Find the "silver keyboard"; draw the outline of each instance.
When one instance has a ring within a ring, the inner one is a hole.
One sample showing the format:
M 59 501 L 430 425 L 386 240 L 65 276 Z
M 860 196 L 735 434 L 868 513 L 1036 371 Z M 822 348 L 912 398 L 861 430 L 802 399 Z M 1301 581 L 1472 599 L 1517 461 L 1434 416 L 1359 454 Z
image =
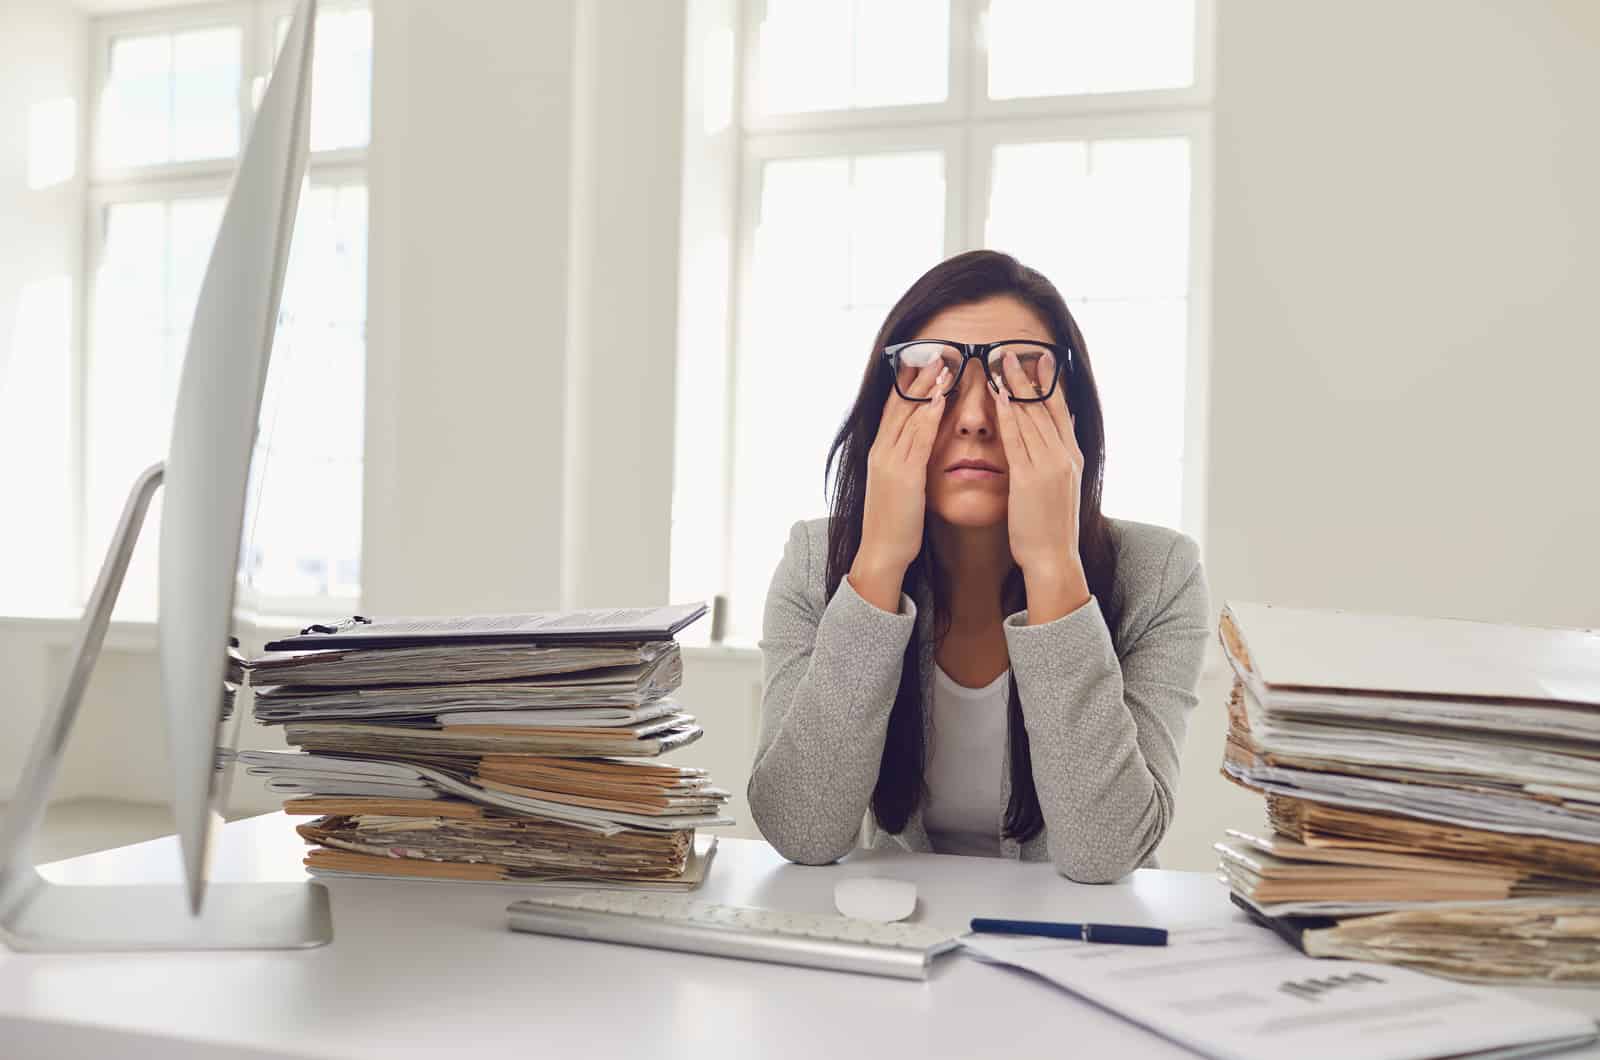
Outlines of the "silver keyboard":
M 928 925 L 911 923 L 881 923 L 830 915 L 795 913 L 715 904 L 657 892 L 590 891 L 543 896 L 517 901 L 507 908 L 510 928 L 519 931 L 909 979 L 926 979 L 933 958 L 959 945 L 953 932 Z

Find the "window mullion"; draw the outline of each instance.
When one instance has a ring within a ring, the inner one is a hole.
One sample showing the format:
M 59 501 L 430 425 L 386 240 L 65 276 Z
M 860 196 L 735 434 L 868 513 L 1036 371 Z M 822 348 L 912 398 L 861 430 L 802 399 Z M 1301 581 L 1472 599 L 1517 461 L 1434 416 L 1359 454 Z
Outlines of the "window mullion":
M 166 37 L 167 65 L 167 115 L 168 119 L 167 138 L 167 155 L 169 159 L 176 158 L 177 150 L 177 85 L 175 35 L 170 34 Z
M 241 44 L 240 80 L 237 92 L 237 102 L 240 118 L 240 142 L 237 160 L 242 162 L 243 150 L 248 141 L 254 122 L 253 87 L 260 60 L 259 49 L 260 25 L 262 10 L 259 3 L 251 3 L 242 22 Z
M 987 63 L 984 29 L 988 0 L 953 0 L 951 44 L 952 56 L 951 92 L 956 93 L 961 121 L 951 168 L 955 176 L 950 193 L 953 201 L 947 241 L 953 254 L 983 246 L 983 225 L 988 187 L 987 173 L 981 169 L 974 134 L 978 94 L 985 91 Z
M 984 90 L 986 66 L 986 53 L 983 44 L 983 21 L 989 0 L 951 0 L 950 27 L 950 92 L 960 118 L 969 122 L 975 113 L 975 95 Z

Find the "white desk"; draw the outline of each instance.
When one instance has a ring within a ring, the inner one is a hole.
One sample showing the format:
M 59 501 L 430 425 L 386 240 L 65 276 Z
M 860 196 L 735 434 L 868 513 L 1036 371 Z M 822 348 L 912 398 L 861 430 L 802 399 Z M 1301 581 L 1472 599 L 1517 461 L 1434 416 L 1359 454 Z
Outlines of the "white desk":
M 29 956 L 0 951 L 0 1057 L 243 1057 L 646 1056 L 665 1058 L 818 1057 L 1180 1057 L 1192 1054 L 1027 976 L 960 956 L 942 957 L 928 983 L 916 983 L 513 933 L 504 928 L 504 907 L 520 893 L 515 887 L 335 880 L 330 886 L 337 937 L 327 948 L 294 952 L 124 955 Z M 764 843 L 724 838 L 709 880 L 697 897 L 725 903 L 830 913 L 833 880 L 869 870 L 918 882 L 923 920 L 958 927 L 973 914 L 1172 925 L 1237 917 L 1222 886 L 1207 874 L 1142 870 L 1118 885 L 1084 887 L 1061 879 L 1049 865 L 925 855 L 856 854 L 841 865 L 818 868 L 787 865 Z M 218 880 L 299 879 L 303 846 L 285 815 L 273 814 L 227 825 L 215 863 Z M 45 872 L 60 883 L 177 881 L 176 841 L 168 838 L 58 863 Z M 1528 990 L 1524 994 L 1600 1014 L 1600 990 Z M 1600 1057 L 1599 1049 L 1563 1055 Z

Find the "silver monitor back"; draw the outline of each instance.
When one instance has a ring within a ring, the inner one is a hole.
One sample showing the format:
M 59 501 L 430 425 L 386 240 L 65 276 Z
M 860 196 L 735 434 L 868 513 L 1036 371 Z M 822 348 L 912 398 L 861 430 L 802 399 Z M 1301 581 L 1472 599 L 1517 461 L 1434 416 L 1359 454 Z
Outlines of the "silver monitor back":
M 232 704 L 223 680 L 233 678 L 227 658 L 246 499 L 258 420 L 308 146 L 309 88 L 316 0 L 300 1 L 236 174 L 197 305 L 177 403 L 168 465 L 149 468 L 134 484 L 85 610 L 62 693 L 41 721 L 13 799 L 0 810 L 0 945 L 39 952 L 306 947 L 324 944 L 333 936 L 327 892 L 319 884 L 303 881 L 206 884 L 208 854 L 232 769 L 221 740 Z M 159 649 L 184 884 L 61 885 L 47 880 L 34 868 L 33 847 L 149 504 L 166 475 L 168 492 L 160 551 Z
M 298 202 L 307 164 L 310 90 L 316 0 L 300 0 L 236 172 L 198 299 L 179 386 L 166 471 L 159 560 L 159 652 L 176 820 L 191 908 L 201 907 L 212 835 L 220 822 L 230 769 L 218 768 L 223 695 L 250 468 Z

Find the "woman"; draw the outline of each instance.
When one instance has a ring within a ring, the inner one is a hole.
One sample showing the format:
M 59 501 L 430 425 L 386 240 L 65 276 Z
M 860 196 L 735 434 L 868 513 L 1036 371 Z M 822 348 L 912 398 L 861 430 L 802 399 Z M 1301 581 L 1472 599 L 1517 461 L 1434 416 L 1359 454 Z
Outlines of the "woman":
M 1001 253 L 975 250 L 943 262 L 918 280 L 891 311 L 880 330 L 853 408 L 834 440 L 827 467 L 836 475 L 831 517 L 795 525 L 765 604 L 762 732 L 748 791 L 753 815 L 766 838 L 790 861 L 830 863 L 854 848 L 865 812 L 868 845 L 1052 861 L 1063 875 L 1081 882 L 1105 882 L 1155 862 L 1153 854 L 1172 819 L 1182 741 L 1208 638 L 1209 605 L 1196 545 L 1173 530 L 1105 518 L 1100 512 L 1103 430 L 1099 400 L 1081 335 L 1060 294 L 1043 276 Z

